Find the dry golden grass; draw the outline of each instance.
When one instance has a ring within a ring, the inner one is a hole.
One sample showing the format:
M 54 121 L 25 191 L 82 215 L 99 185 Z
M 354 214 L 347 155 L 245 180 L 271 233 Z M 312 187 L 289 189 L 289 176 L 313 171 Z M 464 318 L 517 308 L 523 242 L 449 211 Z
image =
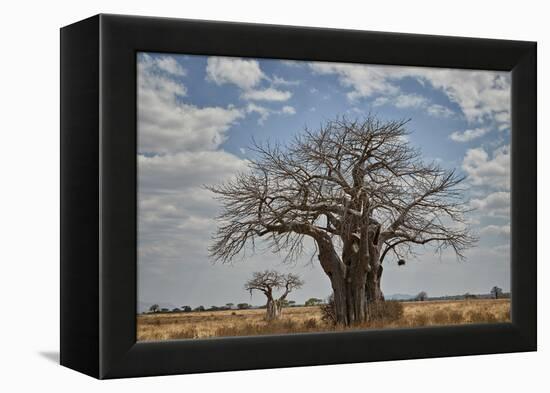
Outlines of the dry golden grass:
M 155 340 L 184 339 L 235 336 L 335 331 L 350 329 L 393 328 L 481 323 L 510 322 L 510 299 L 484 300 L 404 302 L 403 316 L 395 321 L 377 321 L 346 328 L 339 326 L 333 326 L 322 321 L 319 307 L 305 307 L 285 308 L 281 320 L 269 322 L 264 320 L 265 309 L 246 310 L 210 311 L 186 313 L 166 313 L 137 315 L 137 337 L 140 341 Z

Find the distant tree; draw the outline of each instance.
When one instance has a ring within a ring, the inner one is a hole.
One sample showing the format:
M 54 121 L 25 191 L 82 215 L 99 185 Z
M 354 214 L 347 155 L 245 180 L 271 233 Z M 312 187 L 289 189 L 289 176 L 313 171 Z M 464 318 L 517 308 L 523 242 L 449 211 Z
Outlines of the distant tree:
M 415 298 L 415 300 L 420 301 L 426 301 L 428 297 L 428 294 L 424 291 L 420 291 Z
M 494 299 L 498 299 L 502 297 L 503 292 L 502 288 L 498 287 L 499 286 L 495 286 L 491 289 L 490 293 L 491 295 Z
M 201 305 L 197 307 L 193 310 L 196 311 L 205 311 L 205 307 Z
M 281 306 L 284 307 L 292 307 L 296 305 L 296 302 L 293 300 L 284 300 L 281 302 Z
M 173 308 L 172 311 L 173 312 L 181 312 L 181 310 L 180 309 L 176 307 L 177 308 Z
M 242 310 L 243 309 L 249 309 L 251 307 L 250 304 L 246 303 L 239 303 L 238 305 L 237 303 L 237 308 Z
M 181 307 L 182 312 L 191 312 L 192 310 L 192 308 L 190 306 L 186 305 Z
M 322 299 L 316 298 L 311 298 L 307 300 L 306 299 L 305 306 L 314 306 L 318 305 L 322 303 Z
M 265 270 L 267 271 L 253 273 L 253 277 L 245 283 L 245 289 L 251 293 L 255 290 L 262 292 L 267 298 L 266 309 L 267 307 L 266 319 L 269 320 L 277 319 L 280 317 L 286 298 L 291 291 L 299 288 L 303 285 L 303 281 L 296 275 L 291 273 L 287 274 L 282 274 L 272 270 Z M 283 292 L 279 298 L 276 298 L 274 292 L 281 289 Z
M 233 303 L 229 302 L 231 303 L 226 303 L 226 305 L 224 305 L 228 308 L 226 309 L 232 309 L 234 305 L 234 303 Z
M 468 292 L 464 294 L 464 298 L 467 299 L 477 299 L 477 296 L 473 294 L 471 294 Z
M 154 313 L 159 312 L 160 308 L 161 307 L 157 304 L 154 304 L 150 306 L 149 311 L 150 312 Z
M 210 311 L 217 311 L 221 309 L 221 308 L 216 306 L 212 306 L 207 310 Z
M 161 308 L 161 312 L 168 312 L 171 311 L 167 308 Z

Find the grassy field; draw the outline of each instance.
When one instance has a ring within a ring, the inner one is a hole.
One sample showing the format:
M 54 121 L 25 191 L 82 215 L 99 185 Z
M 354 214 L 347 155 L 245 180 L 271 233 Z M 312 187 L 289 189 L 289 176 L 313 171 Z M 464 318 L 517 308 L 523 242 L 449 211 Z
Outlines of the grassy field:
M 349 329 L 392 328 L 483 323 L 510 322 L 510 299 L 485 300 L 403 302 L 404 309 L 402 317 L 396 320 L 371 322 L 349 328 L 331 325 L 322 321 L 320 307 L 303 307 L 285 308 L 281 320 L 268 323 L 264 319 L 265 309 L 192 312 L 188 313 L 162 313 L 137 315 L 137 337 L 139 341 L 152 340 L 183 339 L 236 336 L 334 331 Z

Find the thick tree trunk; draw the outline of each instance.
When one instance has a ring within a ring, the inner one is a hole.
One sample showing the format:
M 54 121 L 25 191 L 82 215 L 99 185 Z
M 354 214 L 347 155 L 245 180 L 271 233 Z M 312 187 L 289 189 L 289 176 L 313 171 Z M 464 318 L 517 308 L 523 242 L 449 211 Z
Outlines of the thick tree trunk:
M 384 297 L 383 293 L 381 289 L 381 280 L 383 269 L 380 264 L 375 264 L 367 274 L 366 279 L 366 297 L 368 303 L 384 301 Z
M 336 322 L 343 325 L 348 326 L 366 321 L 367 307 L 365 283 L 366 281 L 366 270 L 360 264 L 345 258 L 354 258 L 354 253 L 352 247 L 344 252 L 341 260 L 334 248 L 329 237 L 316 239 L 319 250 L 319 259 L 322 267 L 330 280 L 333 291 Z
M 331 241 L 329 237 L 316 239 L 319 250 L 319 259 L 322 267 L 330 280 L 333 291 L 336 322 L 343 325 L 348 326 L 365 320 L 366 316 L 365 275 L 357 274 L 344 264 L 334 249 Z
M 366 305 L 366 301 L 364 279 L 360 283 L 353 279 L 344 279 L 343 278 L 331 276 L 331 284 L 333 289 L 335 313 L 336 315 L 336 323 L 348 326 L 365 321 L 367 308 Z
M 383 268 L 379 260 L 379 254 L 375 252 L 372 259 L 371 258 L 370 268 L 366 278 L 366 296 L 368 311 L 367 319 L 372 321 L 381 317 L 381 313 L 383 309 L 381 304 L 384 300 L 384 296 L 381 289 L 381 280 Z
M 281 305 L 277 300 L 273 299 L 268 299 L 266 307 L 266 319 L 269 321 L 273 320 L 278 319 L 281 317 L 282 313 L 282 309 Z

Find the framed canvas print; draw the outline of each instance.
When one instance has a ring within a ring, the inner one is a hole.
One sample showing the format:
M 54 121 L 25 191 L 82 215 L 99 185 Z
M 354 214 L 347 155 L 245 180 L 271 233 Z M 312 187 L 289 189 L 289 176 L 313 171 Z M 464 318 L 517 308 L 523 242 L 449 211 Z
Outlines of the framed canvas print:
M 98 378 L 107 378 L 527 351 L 536 350 L 536 43 L 528 42 L 259 25 L 110 15 L 99 15 L 61 29 L 61 364 Z

